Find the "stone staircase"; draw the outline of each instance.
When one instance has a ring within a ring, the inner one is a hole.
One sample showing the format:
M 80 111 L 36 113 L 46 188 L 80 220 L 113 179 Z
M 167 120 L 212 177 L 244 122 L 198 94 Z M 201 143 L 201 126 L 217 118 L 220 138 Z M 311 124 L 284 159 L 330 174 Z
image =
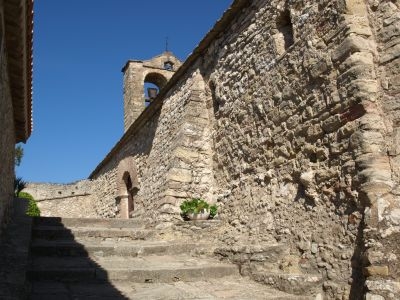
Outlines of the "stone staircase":
M 155 228 L 147 228 L 134 219 L 125 220 L 119 219 L 77 219 L 45 218 L 34 219 L 31 247 L 31 260 L 28 275 L 31 287 L 29 300 L 64 299 L 182 299 L 261 299 L 289 300 L 315 299 L 315 297 L 289 295 L 240 276 L 238 266 L 227 262 L 222 262 L 213 256 L 214 248 L 209 244 L 186 239 L 163 238 Z

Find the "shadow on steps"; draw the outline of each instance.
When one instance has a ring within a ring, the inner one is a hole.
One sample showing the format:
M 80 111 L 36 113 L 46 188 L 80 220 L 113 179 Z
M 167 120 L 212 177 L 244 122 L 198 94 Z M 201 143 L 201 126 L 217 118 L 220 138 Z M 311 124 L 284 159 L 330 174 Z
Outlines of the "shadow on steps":
M 10 222 L 0 236 L 0 299 L 13 300 L 25 299 L 28 291 L 28 288 L 26 280 L 26 269 L 28 264 L 29 246 L 31 238 L 32 218 L 25 214 L 28 206 L 28 201 L 25 199 L 15 198 L 13 204 L 13 208 L 10 215 Z
M 109 277 L 107 271 L 103 268 L 91 257 L 83 244 L 77 241 L 72 231 L 63 224 L 63 219 L 59 218 L 34 218 L 31 249 L 30 267 L 28 271 L 28 279 L 31 286 L 29 299 L 34 300 L 45 300 L 55 299 L 59 300 L 68 299 L 129 299 L 122 290 L 124 287 L 124 283 L 113 282 Z M 86 224 L 68 224 L 70 225 L 86 227 L 90 229 L 94 227 L 103 225 L 101 220 L 92 222 L 86 220 Z

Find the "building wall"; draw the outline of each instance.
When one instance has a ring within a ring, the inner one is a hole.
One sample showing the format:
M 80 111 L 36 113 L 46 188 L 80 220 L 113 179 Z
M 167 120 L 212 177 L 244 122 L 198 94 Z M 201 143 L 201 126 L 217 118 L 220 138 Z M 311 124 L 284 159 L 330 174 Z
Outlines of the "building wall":
M 358 141 L 351 140 L 360 125 L 357 119 L 365 114 L 361 93 L 368 87 L 357 79 L 370 74 L 359 61 L 360 57 L 372 58 L 369 48 L 359 55 L 367 40 L 357 35 L 358 18 L 344 15 L 347 11 L 340 1 L 303 1 L 299 4 L 286 4 L 282 1 L 256 1 L 209 49 L 209 57 L 219 54 L 212 69 L 206 66 L 206 77 L 210 80 L 215 110 L 214 137 L 214 168 L 221 217 L 229 221 L 231 227 L 222 238 L 227 244 L 283 243 L 290 247 L 290 254 L 274 267 L 296 273 L 321 274 L 324 279 L 324 293 L 332 299 L 362 290 L 363 279 L 360 261 L 360 228 L 364 207 L 358 196 L 359 179 L 357 175 L 355 145 Z M 258 279 L 260 274 L 271 272 L 271 266 L 260 263 L 255 272 L 251 266 L 244 272 Z M 348 264 L 351 257 L 354 261 L 353 265 Z M 348 42 L 353 49 L 346 49 Z
M 290 255 L 273 268 L 287 268 L 288 263 L 296 265 L 290 272 L 320 274 L 326 278 L 325 291 L 326 295 L 347 295 L 362 285 L 362 275 L 351 277 L 362 270 L 356 263 L 353 271 L 349 259 L 359 250 L 359 227 L 364 209 L 357 196 L 356 170 L 351 138 L 359 125 L 356 120 L 365 113 L 358 98 L 346 92 L 357 74 L 346 73 L 352 62 L 345 62 L 350 53 L 339 46 L 348 38 L 347 27 L 353 26 L 341 17 L 345 7 L 333 1 L 318 2 L 306 1 L 301 5 L 289 6 L 286 14 L 283 2 L 253 1 L 193 65 L 165 98 L 160 114 L 131 138 L 97 174 L 105 193 L 116 191 L 114 178 L 119 160 L 127 156 L 135 157 L 139 176 L 140 188 L 136 207 L 153 220 L 169 221 L 178 216 L 178 205 L 187 197 L 200 196 L 212 202 L 218 201 L 221 218 L 228 222 L 225 232 L 217 238 L 230 247 L 255 243 L 285 243 L 290 249 Z M 272 268 L 261 263 L 255 269 L 243 268 L 242 272 L 255 278 L 260 273 L 271 271 L 262 268 Z M 108 197 L 111 204 L 115 194 Z
M 169 220 L 179 212 L 178 206 L 182 200 L 193 195 L 199 195 L 210 188 L 203 186 L 203 191 L 193 187 L 194 182 L 200 183 L 202 168 L 193 168 L 194 165 L 208 163 L 196 153 L 201 150 L 206 150 L 207 146 L 199 137 L 210 128 L 204 125 L 209 115 L 197 116 L 192 114 L 200 112 L 193 110 L 188 111 L 184 109 L 190 105 L 197 107 L 195 103 L 199 103 L 201 90 L 198 86 L 198 72 L 193 72 L 179 84 L 180 88 L 172 91 L 166 98 L 160 112 L 155 114 L 136 134 L 129 137 L 124 144 L 107 163 L 102 166 L 92 177 L 96 183 L 97 198 L 108 203 L 109 207 L 115 207 L 116 203 L 115 199 L 118 195 L 118 184 L 122 179 L 117 177 L 119 163 L 126 157 L 133 157 L 136 164 L 139 186 L 139 190 L 134 199 L 135 215 L 146 213 L 147 217 L 156 220 Z M 205 151 L 202 156 L 211 156 L 210 151 Z M 188 120 L 199 120 L 197 125 Z M 208 176 L 212 173 L 209 167 Z
M 224 256 L 235 255 L 243 274 L 273 285 L 267 275 L 272 272 L 321 276 L 323 280 L 319 287 L 328 299 L 362 299 L 368 291 L 370 299 L 381 299 L 378 295 L 394 300 L 400 292 L 393 279 L 398 278 L 399 203 L 398 198 L 399 169 L 398 150 L 398 78 L 399 64 L 398 37 L 399 3 L 395 1 L 366 2 L 357 0 L 335 1 L 307 1 L 294 2 L 257 0 L 249 2 L 199 56 L 194 60 L 164 97 L 162 107 L 134 131 L 129 131 L 92 175 L 94 204 L 97 214 L 106 217 L 118 216 L 116 200 L 119 194 L 121 160 L 133 158 L 140 188 L 134 198 L 134 216 L 170 224 L 179 217 L 179 204 L 188 197 L 201 197 L 218 204 L 222 228 L 215 237 L 215 242 L 222 245 Z M 273 264 L 266 263 L 258 248 L 273 244 L 285 245 L 286 256 Z M 257 258 L 247 259 L 250 254 Z
M 5 54 L 4 39 L 4 21 L 3 16 L 4 14 L 1 0 L 0 5 L 0 12 L 1 16 L 0 21 L 0 126 L 1 130 L 0 139 L 0 206 L 0 234 L 2 228 L 7 222 L 8 220 L 13 198 L 14 168 L 14 159 L 15 135 L 13 112 L 12 102 L 9 84 L 9 80 L 7 70 L 7 62 Z

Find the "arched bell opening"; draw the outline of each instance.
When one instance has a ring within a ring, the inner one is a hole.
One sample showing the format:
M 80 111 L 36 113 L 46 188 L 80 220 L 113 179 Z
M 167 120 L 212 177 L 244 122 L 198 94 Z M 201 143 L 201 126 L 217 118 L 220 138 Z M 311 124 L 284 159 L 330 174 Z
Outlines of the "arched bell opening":
M 147 74 L 144 81 L 145 103 L 146 108 L 155 98 L 156 98 L 160 90 L 165 86 L 167 82 L 167 78 L 162 75 L 161 74 L 152 72 L 152 73 Z

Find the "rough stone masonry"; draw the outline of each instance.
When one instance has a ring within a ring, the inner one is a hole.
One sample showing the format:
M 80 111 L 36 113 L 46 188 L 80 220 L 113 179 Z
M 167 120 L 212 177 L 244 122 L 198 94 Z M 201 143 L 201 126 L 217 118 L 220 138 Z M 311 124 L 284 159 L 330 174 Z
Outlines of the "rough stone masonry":
M 16 1 L 0 0 L 0 236 L 4 228 L 8 225 L 12 215 L 14 203 L 14 182 L 15 144 L 21 142 L 26 142 L 30 135 L 32 130 L 32 61 L 33 11 L 33 0 L 20 0 Z
M 400 1 L 372 0 L 297 1 L 267 0 L 244 1 L 236 0 L 217 23 L 173 76 L 147 108 L 138 114 L 125 105 L 125 115 L 134 118 L 124 123 L 131 124 L 121 139 L 90 176 L 91 194 L 75 204 L 91 201 L 95 213 L 102 217 L 117 217 L 123 200 L 130 201 L 131 216 L 169 226 L 179 219 L 179 204 L 188 197 L 202 197 L 218 205 L 222 229 L 212 238 L 225 248 L 224 255 L 230 258 L 234 256 L 243 274 L 272 285 L 262 274 L 282 270 L 290 274 L 321 275 L 320 289 L 326 299 L 400 299 L 400 293 L 400 149 Z M 280 243 L 287 247 L 287 256 L 274 265 L 266 264 L 261 250 L 263 245 Z

